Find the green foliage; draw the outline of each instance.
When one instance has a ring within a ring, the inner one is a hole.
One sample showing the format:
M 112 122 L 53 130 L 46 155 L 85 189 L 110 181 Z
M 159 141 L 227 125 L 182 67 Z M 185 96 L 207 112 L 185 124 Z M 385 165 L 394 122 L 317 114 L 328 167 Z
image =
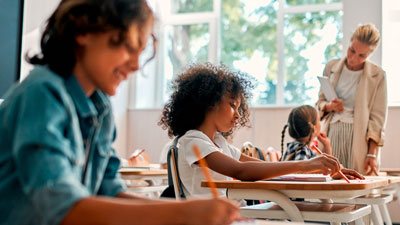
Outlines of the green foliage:
M 292 6 L 304 5 L 321 4 L 326 4 L 331 3 L 340 2 L 340 0 L 286 0 L 286 4 Z
M 221 61 L 233 69 L 235 61 L 250 59 L 255 52 L 261 52 L 265 60 L 266 75 L 261 86 L 263 88 L 255 101 L 256 104 L 276 104 L 276 92 L 278 67 L 277 44 L 277 20 L 278 0 L 271 0 L 266 4 L 254 10 L 250 15 L 253 19 L 249 19 L 245 14 L 245 8 L 246 0 L 222 0 L 221 37 Z M 309 69 L 309 59 L 302 55 L 309 48 L 320 42 L 322 37 L 317 33 L 328 24 L 336 24 L 337 30 L 341 31 L 341 12 L 334 11 L 294 14 L 286 14 L 284 18 L 284 76 L 285 80 L 284 99 L 285 104 L 301 104 L 311 99 L 304 93 L 311 88 L 306 85 L 307 81 L 305 75 Z M 208 37 L 208 25 L 201 24 L 199 25 L 186 25 L 172 37 L 172 41 L 178 43 L 180 47 L 171 47 L 168 52 L 175 71 L 183 66 L 192 59 L 201 60 L 207 59 L 208 51 L 208 45 L 201 46 L 196 53 L 184 48 L 189 48 L 193 41 Z M 213 0 L 174 0 L 176 13 L 212 11 Z M 340 31 L 335 37 L 336 42 L 327 46 L 324 52 L 325 61 L 335 58 L 340 56 L 342 35 Z M 286 0 L 287 7 L 296 5 L 315 4 L 323 4 L 335 2 L 340 2 L 340 0 Z
M 221 58 L 223 62 L 232 67 L 235 60 L 250 59 L 255 51 L 260 51 L 266 59 L 266 71 L 263 87 L 258 99 L 255 100 L 256 104 L 276 104 L 276 91 L 278 66 L 277 49 L 277 18 L 278 0 L 272 0 L 266 5 L 260 7 L 253 12 L 252 16 L 256 16 L 260 19 L 254 22 L 246 19 L 243 12 L 245 1 L 237 0 L 222 0 L 222 45 Z M 342 19 L 339 12 L 312 12 L 314 13 L 288 14 L 284 17 L 284 56 L 285 60 L 284 65 L 285 86 L 284 93 L 284 98 L 285 104 L 300 104 L 308 101 L 311 97 L 303 94 L 312 87 L 307 87 L 306 82 L 305 73 L 309 70 L 308 65 L 309 59 L 301 55 L 305 50 L 311 47 L 321 40 L 321 36 L 317 35 L 316 31 L 323 29 L 326 24 L 335 24 Z M 336 39 L 338 44 L 332 44 L 327 47 L 324 54 L 327 61 L 328 60 L 339 56 L 341 47 L 341 34 L 337 34 Z M 287 5 L 319 4 L 324 3 L 339 2 L 340 0 L 313 0 L 293 1 L 287 0 Z M 296 43 L 294 40 L 296 36 L 300 36 L 305 40 L 304 43 Z M 337 30 L 341 30 L 341 23 L 339 22 Z
M 172 8 L 173 13 L 180 13 L 199 12 L 203 12 L 212 11 L 213 9 L 213 0 L 173 0 L 172 2 L 173 10 Z

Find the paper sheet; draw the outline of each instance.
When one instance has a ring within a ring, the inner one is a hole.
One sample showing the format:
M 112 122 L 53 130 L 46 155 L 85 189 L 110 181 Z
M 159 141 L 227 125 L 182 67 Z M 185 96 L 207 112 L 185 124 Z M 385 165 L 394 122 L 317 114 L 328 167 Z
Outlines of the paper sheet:
M 328 101 L 332 101 L 334 98 L 338 98 L 337 97 L 336 93 L 332 85 L 327 77 L 322 77 L 318 76 L 318 79 L 321 85 L 321 89 L 325 96 Z
M 286 174 L 288 175 L 284 175 L 270 179 L 268 180 L 277 181 L 303 181 L 318 182 L 322 182 L 331 181 L 332 179 L 329 175 L 317 174 Z

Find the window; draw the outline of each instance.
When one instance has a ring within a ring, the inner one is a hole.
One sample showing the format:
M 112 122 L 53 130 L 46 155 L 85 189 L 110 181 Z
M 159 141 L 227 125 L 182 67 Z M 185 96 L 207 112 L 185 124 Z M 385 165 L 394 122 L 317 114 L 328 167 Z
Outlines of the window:
M 246 72 L 253 76 L 257 82 L 257 86 L 253 94 L 252 106 L 299 104 L 314 104 L 318 97 L 318 89 L 319 85 L 316 76 L 321 75 L 326 62 L 330 59 L 341 56 L 342 24 L 342 3 L 338 0 L 197 0 L 156 0 L 155 9 L 159 22 L 156 28 L 160 33 L 156 35 L 160 38 L 157 59 L 157 78 L 155 87 L 160 90 L 155 98 L 153 106 L 160 106 L 164 104 L 171 92 L 171 81 L 181 68 L 189 63 L 208 61 L 215 63 L 222 62 L 232 68 Z M 144 107 L 138 103 L 136 107 Z
M 382 2 L 382 15 L 383 19 L 382 23 L 383 27 L 382 34 L 382 64 L 383 68 L 386 72 L 387 77 L 388 95 L 388 104 L 392 106 L 400 106 L 400 90 L 397 85 L 400 84 L 400 76 L 397 74 L 400 69 L 397 56 L 400 52 L 400 48 L 398 44 L 400 37 L 400 30 L 394 28 L 399 27 L 400 23 L 400 1 L 394 0 L 388 0 Z

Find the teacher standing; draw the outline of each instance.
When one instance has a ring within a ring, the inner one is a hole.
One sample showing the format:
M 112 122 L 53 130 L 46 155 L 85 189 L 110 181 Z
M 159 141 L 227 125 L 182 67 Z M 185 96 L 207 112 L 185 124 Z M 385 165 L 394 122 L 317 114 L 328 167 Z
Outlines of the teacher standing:
M 380 42 L 380 33 L 373 24 L 365 24 L 357 27 L 351 38 L 351 43 L 347 51 L 347 57 L 340 59 L 336 59 L 329 61 L 324 70 L 324 76 L 328 77 L 334 88 L 338 97 L 329 102 L 320 90 L 317 106 L 320 112 L 321 119 L 324 123 L 323 131 L 327 132 L 329 139 L 330 137 L 332 148 L 332 155 L 338 158 L 344 167 L 354 169 L 364 174 L 368 175 L 377 174 L 380 162 L 380 154 L 379 149 L 384 143 L 384 130 L 387 114 L 387 99 L 386 76 L 384 71 L 378 66 L 367 60 L 368 56 L 376 49 Z

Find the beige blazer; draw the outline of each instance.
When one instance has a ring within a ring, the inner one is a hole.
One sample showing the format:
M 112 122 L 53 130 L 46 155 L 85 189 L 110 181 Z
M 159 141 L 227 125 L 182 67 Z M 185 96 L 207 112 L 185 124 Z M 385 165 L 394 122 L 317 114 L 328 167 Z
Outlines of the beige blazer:
M 366 155 L 368 152 L 368 141 L 371 139 L 375 141 L 380 148 L 384 143 L 384 131 L 387 115 L 387 88 L 385 72 L 378 66 L 370 62 L 366 61 L 364 66 L 364 70 L 359 81 L 355 97 L 353 130 L 354 128 L 352 150 L 353 148 L 354 169 L 364 174 L 364 162 Z M 337 85 L 345 62 L 345 58 L 341 59 L 336 59 L 328 62 L 324 70 L 324 76 L 328 77 L 335 89 Z M 324 124 L 322 131 L 327 132 L 328 130 L 330 121 L 334 112 L 328 113 L 324 111 L 325 106 L 328 102 L 323 94 L 320 90 L 317 106 Z M 380 163 L 380 152 L 378 148 L 378 154 L 377 163 L 379 169 Z

